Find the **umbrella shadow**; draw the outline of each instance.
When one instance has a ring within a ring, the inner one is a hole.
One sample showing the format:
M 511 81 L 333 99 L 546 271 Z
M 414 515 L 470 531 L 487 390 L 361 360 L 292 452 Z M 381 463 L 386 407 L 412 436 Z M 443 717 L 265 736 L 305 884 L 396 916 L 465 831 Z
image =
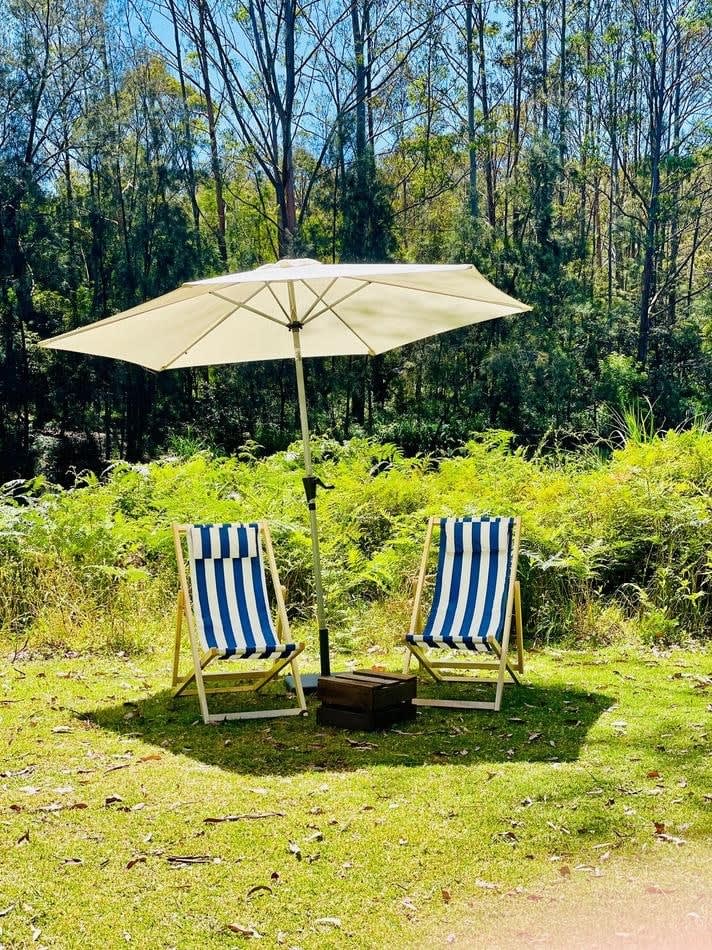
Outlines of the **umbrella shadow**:
M 321 726 L 316 722 L 316 699 L 310 700 L 308 717 L 236 721 L 205 727 L 198 716 L 196 703 L 187 698 L 173 703 L 168 690 L 154 694 L 137 703 L 105 706 L 83 713 L 81 718 L 120 735 L 136 737 L 162 748 L 235 773 L 258 775 L 285 775 L 316 771 L 351 771 L 373 766 L 415 767 L 430 764 L 452 764 L 526 762 L 569 762 L 577 760 L 589 730 L 614 699 L 600 692 L 579 690 L 572 687 L 529 685 L 507 691 L 502 713 L 468 712 L 419 707 L 417 717 L 383 732 L 357 732 Z M 243 701 L 236 709 L 249 705 Z

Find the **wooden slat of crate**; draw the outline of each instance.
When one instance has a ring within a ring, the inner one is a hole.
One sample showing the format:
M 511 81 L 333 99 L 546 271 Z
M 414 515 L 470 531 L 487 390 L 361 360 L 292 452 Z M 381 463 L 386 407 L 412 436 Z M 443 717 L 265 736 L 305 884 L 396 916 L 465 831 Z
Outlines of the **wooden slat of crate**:
M 375 711 L 392 707 L 411 700 L 415 697 L 417 680 L 414 676 L 406 676 L 399 674 L 378 673 L 369 671 L 358 671 L 354 673 L 347 673 L 326 677 L 319 677 L 317 695 L 324 705 L 349 709 L 356 711 Z

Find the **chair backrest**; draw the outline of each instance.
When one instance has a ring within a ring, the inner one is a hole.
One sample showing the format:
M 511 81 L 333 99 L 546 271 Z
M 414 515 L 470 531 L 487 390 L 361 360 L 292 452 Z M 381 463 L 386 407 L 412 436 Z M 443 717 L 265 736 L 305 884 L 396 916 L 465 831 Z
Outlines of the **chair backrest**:
M 440 543 L 434 597 L 429 616 L 423 632 L 423 637 L 462 640 L 493 637 L 501 643 L 505 627 L 510 586 L 513 582 L 514 537 L 515 519 L 507 517 L 463 518 L 444 518 L 440 520 Z
M 186 526 L 193 604 L 197 631 L 204 648 L 224 651 L 228 654 L 253 649 L 257 653 L 275 645 L 279 642 L 271 617 L 267 593 L 265 574 L 261 551 L 261 532 L 259 523 L 235 524 L 191 525 Z

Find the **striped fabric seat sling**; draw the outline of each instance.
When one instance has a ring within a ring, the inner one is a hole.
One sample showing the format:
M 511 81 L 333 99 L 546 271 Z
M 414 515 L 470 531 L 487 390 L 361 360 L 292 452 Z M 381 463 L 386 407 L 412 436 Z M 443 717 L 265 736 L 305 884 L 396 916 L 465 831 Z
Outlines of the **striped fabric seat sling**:
M 188 552 L 197 632 L 204 650 L 217 650 L 222 658 L 286 658 L 297 649 L 295 645 L 280 643 L 273 624 L 268 600 L 265 574 L 261 551 L 259 523 L 243 524 L 193 525 L 187 527 Z
M 408 635 L 408 641 L 429 646 L 486 652 L 491 652 L 490 639 L 502 643 L 511 576 L 513 518 L 443 518 L 440 522 L 440 546 L 433 603 L 422 636 Z

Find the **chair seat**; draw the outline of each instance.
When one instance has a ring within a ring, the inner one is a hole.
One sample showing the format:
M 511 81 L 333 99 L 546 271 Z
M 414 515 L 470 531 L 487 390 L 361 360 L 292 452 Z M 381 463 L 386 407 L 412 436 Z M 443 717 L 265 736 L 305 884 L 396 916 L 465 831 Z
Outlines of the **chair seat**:
M 411 644 L 427 646 L 433 648 L 449 648 L 454 650 L 476 652 L 481 652 L 492 653 L 492 648 L 488 640 L 480 637 L 474 638 L 453 638 L 420 636 L 413 634 L 406 634 L 406 641 Z
M 219 659 L 225 660 L 230 659 L 267 659 L 271 658 L 280 659 L 285 659 L 302 648 L 303 644 L 287 643 L 277 643 L 271 646 L 266 646 L 262 645 L 255 647 L 224 651 L 219 654 Z

